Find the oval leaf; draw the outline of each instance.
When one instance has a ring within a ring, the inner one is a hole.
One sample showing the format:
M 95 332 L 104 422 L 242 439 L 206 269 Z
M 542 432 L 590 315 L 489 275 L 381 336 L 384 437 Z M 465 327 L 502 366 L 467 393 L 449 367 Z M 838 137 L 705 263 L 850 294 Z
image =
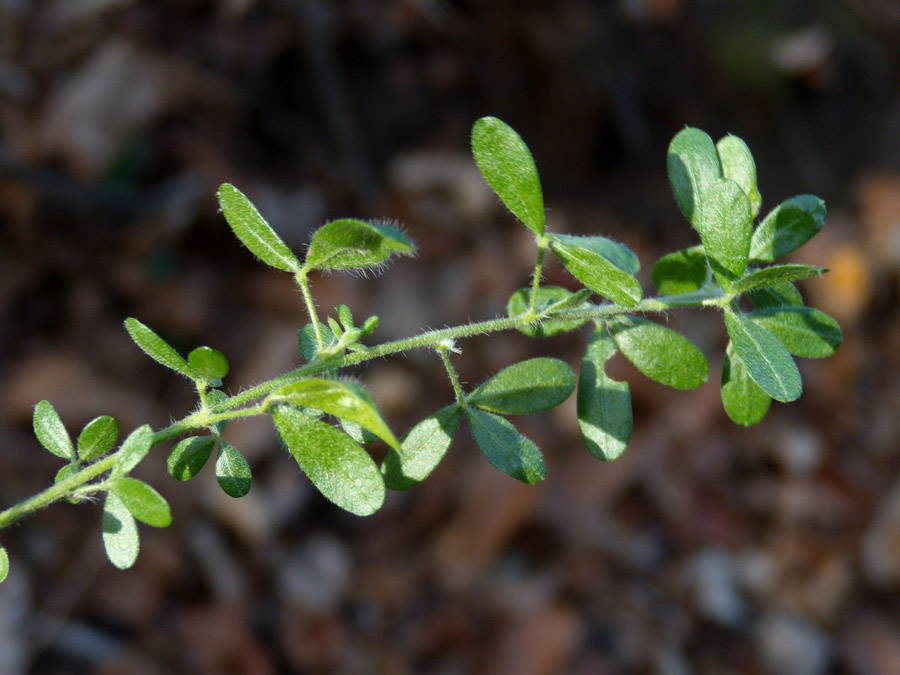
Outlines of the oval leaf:
M 814 195 L 798 195 L 787 200 L 773 209 L 757 228 L 752 237 L 750 252 L 750 257 L 753 262 L 771 262 L 795 250 L 804 244 L 823 227 L 826 215 L 826 209 L 824 201 Z
M 102 521 L 102 537 L 106 554 L 111 563 L 116 567 L 123 570 L 131 567 L 136 560 L 139 550 L 139 535 L 134 518 L 122 501 L 114 492 L 108 492 L 105 500 Z
M 783 265 L 775 265 L 752 271 L 736 281 L 731 287 L 731 291 L 737 293 L 767 287 L 775 286 L 781 283 L 795 281 L 820 275 L 828 271 L 824 268 L 810 265 L 794 264 L 787 264 Z
M 378 266 L 383 263 L 393 254 L 402 254 L 409 255 L 415 252 L 415 246 L 399 229 L 391 225 L 377 223 L 373 224 L 353 219 L 341 219 L 324 225 L 314 232 L 306 257 L 306 265 L 313 269 L 358 269 Z
M 702 244 L 679 251 L 671 253 L 659 259 L 655 264 L 651 273 L 652 281 L 661 295 L 668 296 L 690 293 L 698 290 L 703 287 L 707 280 L 709 272 L 709 266 Z
M 118 460 L 111 472 L 111 477 L 115 478 L 127 475 L 133 469 L 142 461 L 152 447 L 153 437 L 153 431 L 149 425 L 143 425 L 132 432 L 125 440 L 117 453 Z
M 640 284 L 634 276 L 606 257 L 608 251 L 602 246 L 596 246 L 596 240 L 601 238 L 560 235 L 551 239 L 551 248 L 572 275 L 593 291 L 615 302 L 629 307 L 634 306 L 639 302 L 643 295 Z
M 546 471 L 543 457 L 537 446 L 529 439 L 520 434 L 509 421 L 496 415 L 473 408 L 466 408 L 470 429 L 480 449 L 492 465 L 514 478 L 528 484 L 533 484 L 544 479 Z
M 382 464 L 381 469 L 387 488 L 394 490 L 406 489 L 424 480 L 436 467 L 447 451 L 458 428 L 461 417 L 461 407 L 454 403 L 427 417 L 414 426 L 403 440 L 399 451 L 391 449 Z
M 113 487 L 113 491 L 121 500 L 130 513 L 137 519 L 151 526 L 160 528 L 168 526 L 172 520 L 169 504 L 157 491 L 145 482 L 129 477 L 125 477 L 117 480 Z
M 395 449 L 399 449 L 399 443 L 382 418 L 374 402 L 366 391 L 357 384 L 346 381 L 308 378 L 279 389 L 268 397 L 266 405 L 277 403 L 287 403 L 293 405 L 317 409 L 341 419 L 353 421 L 382 439 Z
M 678 389 L 693 389 L 704 383 L 708 377 L 708 363 L 702 352 L 682 335 L 662 325 L 640 317 L 620 316 L 608 321 L 608 328 L 618 348 L 629 361 L 645 375 L 659 382 Z
M 35 435 L 43 447 L 53 454 L 67 460 L 75 460 L 75 450 L 72 442 L 56 410 L 49 401 L 43 400 L 36 405 L 33 414 L 33 427 Z
M 195 379 L 201 380 L 207 382 L 218 382 L 228 374 L 229 370 L 229 365 L 227 360 L 223 353 L 207 346 L 202 346 L 191 351 L 188 356 L 188 363 Z
M 197 436 L 184 439 L 178 442 L 169 455 L 167 462 L 167 468 L 170 475 L 177 480 L 185 481 L 194 477 L 202 468 L 208 460 L 216 440 L 214 436 Z
M 750 316 L 751 320 L 771 332 L 786 348 L 793 355 L 809 358 L 823 358 L 832 355 L 842 341 L 842 331 L 837 322 L 826 314 L 816 309 L 805 307 L 780 307 L 755 311 Z
M 762 202 L 761 196 L 758 190 L 756 168 L 755 163 L 749 148 L 743 140 L 733 135 L 728 135 L 716 142 L 716 148 L 720 161 L 723 177 L 732 180 L 739 185 L 750 200 L 753 218 L 757 215 Z
M 104 415 L 92 420 L 85 426 L 79 435 L 77 444 L 79 460 L 87 462 L 102 457 L 114 447 L 120 433 L 120 426 L 117 420 L 110 416 Z
M 748 374 L 767 394 L 778 401 L 787 402 L 797 399 L 802 392 L 802 382 L 797 366 L 784 346 L 772 333 L 742 315 L 729 310 L 725 314 L 726 327 L 734 347 L 734 352 L 746 366 Z
M 616 345 L 604 329 L 598 329 L 594 333 L 588 345 L 581 368 L 577 396 L 577 417 L 582 436 L 588 449 L 595 458 L 607 461 L 615 459 L 623 453 L 631 437 L 633 425 L 632 408 L 628 382 L 615 381 L 605 373 L 605 364 L 617 351 Z
M 723 364 L 721 387 L 721 397 L 726 412 L 733 421 L 744 426 L 749 426 L 760 422 L 766 414 L 771 404 L 771 398 L 750 376 L 743 361 L 736 355 L 733 344 L 729 342 Z
M 502 370 L 481 385 L 466 397 L 469 404 L 483 409 L 505 414 L 525 414 L 543 411 L 561 404 L 574 390 L 576 379 L 575 373 L 568 364 L 558 359 L 541 357 L 530 359 L 510 366 Z
M 723 179 L 709 185 L 697 209 L 695 227 L 701 236 L 706 254 L 713 271 L 721 285 L 726 286 L 733 280 L 743 275 L 749 259 L 750 242 L 753 231 L 751 206 L 748 197 L 734 181 Z
M 278 269 L 296 273 L 302 268 L 298 259 L 278 236 L 246 196 L 231 184 L 222 184 L 218 192 L 218 200 L 223 213 L 230 227 L 241 242 L 256 256 L 265 263 Z
M 477 165 L 486 181 L 510 211 L 524 224 L 538 236 L 543 235 L 546 221 L 541 186 L 536 166 L 530 151 L 522 139 L 511 127 L 495 117 L 483 117 L 474 123 L 471 140 L 472 151 Z
M 541 286 L 538 291 L 536 302 L 536 308 L 537 312 L 558 311 L 565 309 L 576 309 L 589 306 L 587 299 L 591 293 L 589 289 L 582 289 L 575 294 L 561 287 L 553 286 Z M 519 327 L 519 331 L 531 337 L 547 337 L 576 329 L 585 323 L 588 319 L 564 320 L 557 320 L 547 319 L 530 325 Z M 511 317 L 520 316 L 528 310 L 530 305 L 531 288 L 523 288 L 516 291 L 511 295 L 507 304 L 507 314 Z
M 667 167 L 670 183 L 679 208 L 689 221 L 696 227 L 696 213 L 698 205 L 703 202 L 703 196 L 710 185 L 722 177 L 722 171 L 718 154 L 711 138 L 704 132 L 696 128 L 686 127 L 675 136 L 669 146 L 667 160 Z
M 0 546 L 0 584 L 6 579 L 9 571 L 9 559 L 8 554 L 4 546 Z
M 347 435 L 324 422 L 314 419 L 300 410 L 287 406 L 278 406 L 273 411 L 272 415 L 279 433 L 301 469 L 324 496 L 342 509 L 359 516 L 370 515 L 380 508 L 385 498 L 385 484 L 381 472 L 370 455 Z
M 759 309 L 773 307 L 796 306 L 803 306 L 803 298 L 796 286 L 789 282 L 782 282 L 770 287 L 750 290 L 748 294 L 755 307 Z
M 252 482 L 251 470 L 245 457 L 230 444 L 220 438 L 218 455 L 215 467 L 216 478 L 222 490 L 231 497 L 238 498 L 245 496 L 250 490 Z
M 191 370 L 186 360 L 170 345 L 151 329 L 136 319 L 128 317 L 125 321 L 126 330 L 140 349 L 157 362 L 189 378 L 193 378 Z

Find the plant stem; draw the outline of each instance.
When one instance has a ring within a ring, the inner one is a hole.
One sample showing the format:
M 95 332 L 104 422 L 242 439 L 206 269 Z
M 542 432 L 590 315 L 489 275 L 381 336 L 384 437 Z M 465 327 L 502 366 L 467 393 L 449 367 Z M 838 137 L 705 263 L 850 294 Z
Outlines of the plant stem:
M 466 407 L 466 398 L 464 393 L 456 371 L 449 357 L 449 348 L 444 344 L 440 344 L 437 349 L 440 355 L 454 390 L 455 395 L 458 403 L 464 408 Z
M 308 314 L 312 324 L 317 346 L 317 351 L 322 351 L 324 344 L 320 329 L 319 322 L 314 302 L 309 285 L 308 276 L 308 269 L 305 265 L 295 274 L 295 279 L 301 290 Z
M 538 252 L 534 272 L 530 296 L 529 309 L 529 313 L 532 315 L 536 314 L 537 308 L 537 300 L 542 274 L 542 266 L 549 240 L 546 236 L 538 240 Z

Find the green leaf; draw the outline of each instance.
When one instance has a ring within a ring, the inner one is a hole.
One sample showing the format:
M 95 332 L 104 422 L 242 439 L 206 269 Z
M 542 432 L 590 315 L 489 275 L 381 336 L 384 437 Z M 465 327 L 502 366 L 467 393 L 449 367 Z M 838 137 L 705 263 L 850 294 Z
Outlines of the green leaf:
M 779 307 L 759 310 L 749 315 L 751 320 L 771 332 L 785 347 L 793 355 L 809 358 L 824 358 L 832 355 L 842 341 L 842 332 L 837 322 L 826 314 L 816 309 L 805 307 Z
M 772 333 L 741 314 L 726 309 L 725 316 L 726 327 L 734 347 L 734 352 L 745 364 L 749 375 L 760 387 L 767 394 L 778 401 L 787 402 L 797 399 L 802 392 L 802 382 L 797 366 L 784 346 Z
M 748 263 L 751 237 L 753 232 L 751 207 L 747 196 L 734 181 L 723 179 L 710 184 L 707 188 L 696 212 L 695 227 L 700 235 L 712 269 L 720 283 L 725 286 L 731 281 L 742 276 Z
M 771 262 L 797 249 L 804 244 L 823 227 L 826 215 L 825 203 L 818 197 L 811 195 L 798 195 L 783 202 L 772 210 L 757 228 L 752 237 L 750 252 L 750 260 L 756 263 Z
M 380 322 L 380 318 L 377 316 L 370 316 L 365 320 L 361 329 L 361 333 L 360 337 L 364 337 L 372 333 L 378 326 Z
M 278 269 L 296 273 L 301 269 L 301 263 L 288 247 L 278 236 L 246 196 L 231 184 L 222 184 L 218 192 L 219 204 L 230 227 L 241 242 L 256 256 L 265 263 Z
M 102 536 L 106 554 L 111 563 L 116 567 L 123 570 L 131 567 L 136 560 L 139 550 L 139 535 L 134 518 L 118 495 L 112 492 L 108 492 L 105 500 L 102 521 Z
M 753 217 L 756 217 L 762 202 L 761 196 L 758 190 L 756 167 L 752 154 L 744 141 L 734 135 L 728 135 L 717 141 L 716 148 L 720 161 L 723 177 L 732 180 L 739 185 L 749 199 Z
M 279 434 L 302 470 L 321 493 L 340 508 L 359 516 L 370 515 L 380 508 L 385 498 L 385 484 L 379 468 L 369 454 L 348 436 L 325 422 L 314 419 L 300 410 L 287 406 L 278 406 L 271 412 Z
M 245 457 L 235 447 L 219 438 L 219 447 L 217 459 L 215 465 L 215 474 L 219 485 L 223 491 L 231 497 L 238 498 L 245 496 L 251 488 L 252 478 L 250 467 Z
M 125 440 L 117 453 L 117 462 L 110 473 L 113 479 L 127 475 L 132 470 L 142 461 L 152 447 L 153 437 L 153 431 L 149 425 L 143 425 L 132 432 Z
M 663 384 L 679 389 L 693 389 L 704 383 L 708 377 L 708 363 L 702 352 L 688 340 L 678 333 L 657 323 L 640 317 L 620 316 L 609 319 L 607 326 L 618 348 L 629 361 L 645 375 Z
M 506 414 L 528 414 L 550 409 L 562 403 L 574 390 L 576 379 L 575 373 L 567 363 L 555 358 L 539 357 L 520 362 L 505 368 L 489 379 L 466 397 L 469 404 L 489 411 Z
M 177 480 L 186 481 L 196 476 L 208 460 L 216 440 L 214 436 L 196 436 L 194 437 L 186 438 L 178 442 L 169 454 L 167 462 L 167 468 L 170 475 Z
M 355 383 L 341 380 L 329 380 L 317 378 L 309 378 L 286 386 L 272 393 L 266 400 L 265 406 L 278 403 L 284 403 L 321 410 L 338 418 L 353 421 L 382 439 L 395 449 L 399 447 L 399 443 L 382 418 L 375 403 L 364 389 Z
M 593 291 L 615 302 L 629 307 L 637 304 L 643 296 L 641 286 L 633 274 L 618 265 L 627 263 L 627 258 L 622 255 L 614 255 L 615 260 L 610 260 L 608 256 L 613 249 L 600 242 L 603 237 L 580 237 L 569 235 L 554 235 L 551 239 L 550 246 L 572 275 Z M 614 244 L 608 240 L 603 241 Z
M 671 253 L 659 259 L 655 264 L 651 273 L 652 280 L 661 295 L 668 296 L 677 295 L 694 292 L 703 287 L 707 280 L 709 271 L 709 266 L 703 246 L 698 245 L 683 250 Z
M 7 578 L 9 570 L 9 559 L 8 554 L 4 546 L 0 546 L 0 584 Z
M 227 360 L 223 353 L 207 346 L 201 346 L 191 351 L 188 356 L 188 363 L 194 378 L 206 382 L 219 382 L 229 373 L 229 365 Z
M 599 235 L 587 236 L 559 234 L 560 235 L 552 235 L 552 240 L 564 246 L 587 249 L 600 256 L 622 271 L 630 275 L 637 274 L 640 270 L 640 261 L 636 254 L 623 244 Z
M 338 317 L 345 331 L 354 327 L 354 323 L 352 313 L 349 307 L 344 304 L 340 304 L 336 309 Z
M 134 517 L 150 526 L 161 528 L 166 527 L 171 523 L 172 519 L 170 508 L 166 500 L 153 488 L 145 482 L 129 477 L 124 477 L 115 482 L 112 490 Z
M 120 426 L 117 420 L 110 416 L 104 415 L 92 420 L 84 427 L 79 435 L 77 443 L 78 451 L 78 456 L 81 461 L 88 462 L 103 456 L 114 447 L 120 433 Z
M 387 488 L 394 490 L 406 489 L 424 480 L 436 467 L 447 451 L 458 428 L 461 417 L 461 407 L 454 403 L 427 417 L 414 426 L 403 440 L 399 451 L 391 449 L 382 464 L 381 469 Z
M 529 439 L 520 434 L 509 421 L 496 415 L 473 408 L 466 408 L 470 429 L 477 444 L 487 459 L 493 466 L 514 478 L 528 484 L 533 484 L 544 479 L 546 471 L 543 457 L 537 446 Z
M 206 394 L 208 408 L 212 411 L 220 404 L 227 400 L 228 396 L 220 390 L 216 389 L 210 389 Z M 228 423 L 227 419 L 217 421 L 214 425 L 219 435 L 223 433 Z
M 54 480 L 54 484 L 58 483 L 68 478 L 73 474 L 78 471 L 80 467 L 76 463 L 65 465 L 59 469 L 55 475 Z M 83 501 L 83 497 L 70 494 L 64 498 L 67 503 L 73 504 L 77 504 Z
M 590 289 L 581 289 L 576 294 L 557 286 L 541 286 L 538 291 L 536 303 L 537 312 L 556 311 L 567 309 L 575 309 L 590 306 L 586 301 L 591 294 Z M 576 329 L 585 323 L 588 319 L 564 320 L 557 320 L 547 319 L 531 325 L 519 327 L 519 331 L 531 337 L 547 337 Z M 511 317 L 520 316 L 528 310 L 530 305 L 531 288 L 523 288 L 514 292 L 510 297 L 507 304 L 507 314 Z
M 75 460 L 75 450 L 72 442 L 56 410 L 49 401 L 43 400 L 36 405 L 33 414 L 33 427 L 35 435 L 43 447 L 53 454 L 67 460 Z
M 722 178 L 722 170 L 718 154 L 711 138 L 704 132 L 696 128 L 686 127 L 675 136 L 669 146 L 667 160 L 668 175 L 672 189 L 680 210 L 696 228 L 697 206 L 703 202 L 705 193 L 711 184 Z
M 327 320 L 328 325 L 333 334 L 338 338 L 343 337 L 344 331 L 338 322 L 332 317 L 328 317 Z
M 803 299 L 799 290 L 791 282 L 782 282 L 770 287 L 757 289 L 751 289 L 748 294 L 755 307 L 759 309 L 772 307 L 795 306 L 803 306 Z
M 726 412 L 733 421 L 744 426 L 750 426 L 761 421 L 766 414 L 771 404 L 771 398 L 751 377 L 743 361 L 735 353 L 733 343 L 729 342 L 723 364 L 721 387 L 721 397 Z
M 151 329 L 136 319 L 129 318 L 125 320 L 126 330 L 138 347 L 154 360 L 163 365 L 186 377 L 193 379 L 193 374 L 186 360 L 170 345 Z
M 605 364 L 617 351 L 616 345 L 604 329 L 600 328 L 594 332 L 588 345 L 581 368 L 577 396 L 577 417 L 582 436 L 588 449 L 595 458 L 607 461 L 615 459 L 623 453 L 631 437 L 633 424 L 631 400 L 628 383 L 614 380 L 605 373 Z
M 361 445 L 372 443 L 377 439 L 377 436 L 371 432 L 363 428 L 358 424 L 349 420 L 340 420 L 341 428 L 356 442 Z
M 524 224 L 538 236 L 544 235 L 546 221 L 541 186 L 534 160 L 528 148 L 522 139 L 511 127 L 495 117 L 483 117 L 476 121 L 472 129 L 471 146 L 476 163 L 486 181 L 510 211 Z
M 790 282 L 819 275 L 828 271 L 824 268 L 810 265 L 796 264 L 786 264 L 782 265 L 775 265 L 755 270 L 745 275 L 736 281 L 732 285 L 730 290 L 735 293 L 743 292 L 756 289 L 774 286 L 784 282 Z
M 318 353 L 318 346 L 316 341 L 314 328 L 311 322 L 298 331 L 298 344 L 299 350 L 306 361 L 310 363 L 314 360 Z M 329 326 L 320 322 L 319 325 L 321 335 L 326 348 L 336 343 L 337 339 L 335 335 Z
M 342 219 L 325 224 L 314 232 L 306 257 L 306 265 L 313 269 L 355 269 L 375 267 L 385 262 L 393 254 L 412 255 L 415 251 L 415 247 L 402 231 L 391 225 L 379 223 L 369 223 L 354 219 Z

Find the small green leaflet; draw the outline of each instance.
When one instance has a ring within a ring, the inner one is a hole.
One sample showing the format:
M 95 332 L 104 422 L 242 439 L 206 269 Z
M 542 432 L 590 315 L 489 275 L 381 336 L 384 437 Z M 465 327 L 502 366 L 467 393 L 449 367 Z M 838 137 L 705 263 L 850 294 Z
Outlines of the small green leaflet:
M 105 500 L 102 521 L 102 537 L 106 554 L 111 563 L 116 567 L 123 570 L 131 567 L 136 560 L 139 550 L 139 536 L 135 519 L 120 498 L 113 492 L 108 492 Z
M 805 307 L 778 307 L 754 311 L 748 315 L 751 320 L 771 332 L 786 348 L 793 355 L 809 358 L 824 358 L 832 355 L 842 341 L 842 332 L 837 322 L 826 314 L 816 309 Z
M 77 440 L 78 456 L 81 461 L 88 462 L 103 456 L 114 447 L 120 433 L 120 425 L 112 416 L 104 415 L 91 420 L 82 430 Z
M 652 280 L 661 295 L 668 296 L 677 295 L 694 292 L 702 288 L 707 281 L 709 274 L 709 266 L 703 246 L 698 245 L 682 250 L 671 253 L 659 259 L 655 264 L 651 273 Z
M 272 393 L 266 400 L 265 406 L 281 403 L 314 408 L 339 418 L 353 421 L 382 439 L 395 449 L 399 449 L 399 443 L 382 418 L 374 402 L 366 391 L 360 386 L 354 383 L 342 380 L 329 380 L 317 378 L 309 378 L 286 386 Z
M 312 362 L 318 354 L 318 347 L 315 336 L 314 325 L 310 323 L 298 331 L 298 347 L 301 354 L 308 363 Z M 323 323 L 319 322 L 320 333 L 326 348 L 336 343 L 337 339 L 329 326 Z
M 527 360 L 508 367 L 502 370 L 481 385 L 466 397 L 469 404 L 489 411 L 506 414 L 529 414 L 549 409 L 562 403 L 574 390 L 576 379 L 575 373 L 568 364 L 558 359 L 542 357 Z
M 602 326 L 595 331 L 588 345 L 581 368 L 577 396 L 577 417 L 583 439 L 588 449 L 595 458 L 607 461 L 615 459 L 623 453 L 631 437 L 633 425 L 632 408 L 628 382 L 615 381 L 605 373 L 605 364 L 617 351 L 616 345 Z
M 185 481 L 194 477 L 202 468 L 208 460 L 216 441 L 214 436 L 196 436 L 180 440 L 170 452 L 167 462 L 167 468 L 170 475 L 177 480 Z
M 9 571 L 9 559 L 8 554 L 4 546 L 0 546 L 0 584 L 6 579 Z
M 738 314 L 731 310 L 726 310 L 725 315 L 726 327 L 736 354 L 746 366 L 748 374 L 760 387 L 763 391 L 776 400 L 786 402 L 796 400 L 802 392 L 802 383 L 800 374 L 795 363 L 786 349 L 774 335 L 742 314 Z
M 59 483 L 68 478 L 80 468 L 75 464 L 67 464 L 59 469 L 54 478 L 54 483 Z M 83 497 L 69 495 L 64 498 L 66 502 L 73 504 L 77 504 L 81 502 Z
M 531 440 L 521 435 L 509 421 L 496 415 L 470 407 L 466 409 L 470 429 L 480 449 L 492 465 L 514 478 L 528 484 L 532 484 L 544 479 L 546 468 L 541 452 Z
M 645 375 L 663 384 L 679 389 L 693 389 L 704 383 L 708 377 L 708 363 L 702 352 L 688 340 L 678 333 L 655 322 L 640 317 L 630 316 L 617 316 L 607 322 L 608 329 L 617 347 L 630 362 Z
M 427 417 L 414 426 L 403 440 L 399 451 L 391 449 L 382 464 L 381 469 L 387 489 L 400 490 L 409 488 L 425 479 L 436 467 L 447 451 L 458 428 L 461 418 L 461 407 L 454 403 Z
M 697 205 L 703 202 L 706 189 L 723 176 L 718 154 L 711 138 L 704 132 L 696 128 L 686 127 L 675 136 L 669 146 L 667 160 L 668 177 L 678 206 L 691 224 L 697 227 L 696 218 Z
M 279 434 L 302 470 L 319 491 L 328 499 L 344 510 L 359 516 L 370 515 L 380 508 L 385 498 L 385 484 L 380 470 L 368 453 L 344 433 L 324 422 L 314 419 L 300 410 L 286 405 L 276 406 L 272 413 Z
M 191 351 L 188 356 L 188 363 L 194 378 L 205 382 L 218 383 L 229 373 L 229 365 L 225 356 L 219 351 L 206 346 L 202 346 Z
M 36 405 L 33 414 L 33 427 L 35 435 L 43 447 L 53 454 L 67 460 L 75 460 L 75 450 L 72 442 L 56 410 L 49 401 L 43 400 Z
M 735 293 L 773 286 L 786 282 L 790 282 L 820 275 L 828 271 L 824 268 L 810 265 L 796 264 L 785 264 L 783 265 L 775 265 L 755 270 L 746 274 L 732 284 L 730 290 Z
M 126 330 L 140 349 L 157 362 L 188 378 L 193 379 L 193 373 L 186 360 L 170 345 L 151 329 L 136 319 L 128 317 L 125 321 Z
M 618 266 L 628 259 L 620 255 L 615 255 L 615 260 L 610 260 L 609 256 L 612 249 L 598 242 L 602 237 L 581 237 L 570 235 L 553 235 L 549 246 L 573 276 L 580 281 L 588 288 L 599 294 L 625 306 L 635 306 L 643 296 L 641 286 L 632 273 Z
M 735 182 L 727 179 L 722 179 L 709 184 L 695 213 L 696 217 L 694 224 L 702 239 L 705 251 L 713 271 L 722 286 L 727 287 L 731 281 L 742 276 L 748 263 L 751 237 L 753 232 L 753 219 L 750 203 L 746 195 Z
M 153 431 L 149 425 L 143 425 L 132 432 L 125 440 L 117 453 L 119 458 L 110 474 L 113 479 L 127 475 L 132 470 L 142 461 L 152 447 L 153 437 Z
M 231 497 L 238 498 L 245 496 L 251 488 L 252 478 L 250 467 L 243 455 L 230 444 L 219 438 L 219 449 L 215 469 L 216 478 L 222 490 Z
M 472 129 L 471 146 L 476 163 L 486 181 L 510 211 L 524 224 L 538 236 L 543 236 L 546 222 L 541 186 L 536 166 L 530 151 L 522 139 L 511 127 L 495 117 L 483 117 L 476 121 Z
M 790 198 L 774 208 L 756 229 L 751 240 L 750 258 L 753 263 L 771 262 L 797 249 L 804 244 L 823 227 L 826 215 L 825 203 L 819 198 L 812 195 L 801 195 Z
M 307 254 L 305 263 L 307 267 L 314 269 L 356 269 L 376 267 L 387 261 L 392 254 L 410 255 L 415 252 L 415 247 L 400 229 L 392 225 L 384 223 L 369 223 L 354 219 L 342 219 L 325 224 L 314 232 Z
M 300 271 L 301 265 L 298 259 L 278 236 L 246 196 L 231 184 L 222 184 L 218 192 L 219 204 L 230 227 L 241 242 L 255 255 L 266 264 L 281 270 L 296 273 Z
M 637 274 L 641 268 L 639 259 L 635 253 L 622 243 L 597 235 L 586 236 L 561 234 L 552 236 L 552 241 L 567 247 L 589 250 L 612 264 L 620 270 L 630 275 Z
M 753 217 L 756 217 L 762 202 L 761 196 L 758 190 L 756 167 L 751 151 L 743 140 L 733 135 L 728 135 L 716 142 L 716 148 L 720 161 L 723 177 L 732 180 L 739 185 L 749 199 Z
M 770 287 L 750 290 L 748 294 L 755 307 L 759 309 L 772 307 L 795 306 L 803 306 L 803 298 L 796 286 L 789 282 L 782 282 Z
M 172 520 L 170 508 L 166 500 L 153 488 L 145 482 L 129 477 L 125 477 L 116 481 L 111 491 L 116 495 L 135 518 L 151 526 L 160 528 L 168 526 Z
M 587 301 L 591 294 L 590 289 L 582 289 L 575 293 L 558 286 L 541 286 L 538 291 L 536 302 L 536 311 L 541 312 L 585 308 L 591 306 Z M 587 319 L 563 320 L 547 320 L 518 328 L 519 331 L 530 337 L 547 337 L 576 329 L 585 323 Z M 511 317 L 520 316 L 528 310 L 531 296 L 531 288 L 523 288 L 514 292 L 510 297 L 507 304 L 507 314 Z
M 771 398 L 750 376 L 744 363 L 737 355 L 734 350 L 733 344 L 729 341 L 722 369 L 721 394 L 723 405 L 727 414 L 734 422 L 746 426 L 750 426 L 761 421 L 766 414 L 771 404 Z

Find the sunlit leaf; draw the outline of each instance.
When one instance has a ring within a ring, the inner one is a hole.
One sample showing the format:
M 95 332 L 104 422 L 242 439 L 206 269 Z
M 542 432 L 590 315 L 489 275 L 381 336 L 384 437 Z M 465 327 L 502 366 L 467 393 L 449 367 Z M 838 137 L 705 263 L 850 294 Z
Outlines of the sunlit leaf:
M 699 245 L 671 253 L 659 259 L 652 269 L 651 276 L 655 286 L 661 295 L 668 296 L 690 293 L 699 290 L 706 283 L 709 272 L 708 261 L 702 245 Z
M 828 271 L 824 268 L 810 265 L 794 264 L 786 264 L 784 265 L 775 265 L 752 271 L 733 283 L 730 290 L 736 293 L 777 285 L 781 283 L 795 281 L 819 275 Z
M 202 468 L 208 460 L 216 441 L 214 436 L 196 436 L 180 440 L 170 452 L 167 462 L 167 468 L 170 475 L 177 480 L 185 481 L 194 477 Z
M 188 356 L 188 363 L 194 377 L 205 382 L 218 382 L 228 374 L 229 370 L 229 365 L 227 360 L 223 353 L 207 346 L 202 346 L 191 351 Z
M 631 400 L 628 383 L 614 380 L 605 373 L 605 364 L 617 351 L 616 344 L 602 327 L 595 331 L 588 345 L 580 372 L 577 399 L 577 417 L 582 436 L 589 451 L 597 458 L 606 461 L 615 459 L 623 453 L 631 437 L 633 424 Z
M 549 409 L 562 403 L 574 390 L 576 379 L 575 373 L 568 364 L 558 359 L 542 357 L 527 360 L 505 368 L 492 377 L 466 397 L 469 404 L 489 411 L 506 414 L 527 414 Z
M 49 401 L 44 400 L 38 403 L 35 407 L 33 415 L 33 429 L 36 436 L 43 447 L 53 454 L 67 460 L 75 460 L 75 450 L 72 442 L 56 410 Z
M 230 444 L 219 438 L 219 449 L 215 467 L 215 472 L 218 483 L 222 490 L 231 497 L 238 498 L 245 496 L 250 490 L 252 483 L 252 477 L 249 465 L 245 457 Z
M 550 247 L 572 275 L 593 291 L 615 302 L 629 307 L 637 304 L 643 296 L 641 287 L 634 275 L 618 266 L 626 259 L 620 255 L 613 261 L 607 257 L 609 250 L 604 246 L 597 246 L 597 240 L 602 238 L 562 235 L 554 235 L 551 240 Z
M 809 358 L 823 358 L 832 355 L 842 341 L 842 332 L 837 322 L 826 314 L 816 309 L 805 307 L 780 307 L 758 310 L 748 315 L 752 321 L 767 329 L 782 343 L 792 355 Z
M 424 480 L 436 467 L 447 451 L 458 428 L 461 417 L 461 407 L 454 403 L 427 417 L 414 426 L 403 440 L 399 451 L 390 449 L 381 467 L 386 486 L 393 490 L 406 489 Z
M 719 157 L 712 139 L 704 132 L 695 128 L 687 127 L 674 136 L 668 150 L 667 166 L 670 183 L 678 206 L 687 219 L 696 227 L 697 206 L 703 201 L 703 196 L 710 185 L 723 177 Z
M 771 404 L 771 398 L 750 376 L 744 363 L 737 355 L 734 350 L 733 344 L 729 342 L 723 364 L 721 387 L 721 397 L 726 412 L 733 421 L 744 426 L 749 426 L 757 423 L 763 419 Z
M 408 255 L 415 253 L 415 246 L 398 227 L 383 223 L 370 223 L 354 219 L 341 219 L 325 224 L 314 232 L 306 257 L 306 266 L 315 269 L 356 269 L 376 267 L 387 261 L 393 254 Z
M 114 447 L 120 433 L 120 426 L 117 420 L 110 416 L 104 415 L 91 420 L 82 430 L 77 440 L 78 456 L 81 461 L 88 462 L 103 456 Z
M 758 190 L 756 167 L 752 154 L 744 141 L 734 135 L 728 135 L 717 141 L 716 148 L 720 161 L 723 177 L 732 180 L 739 185 L 750 200 L 753 218 L 757 215 L 762 202 L 761 196 Z
M 149 425 L 143 425 L 132 432 L 125 440 L 117 453 L 118 459 L 111 472 L 113 478 L 125 476 L 141 462 L 152 447 L 153 437 L 153 431 Z
M 186 377 L 193 379 L 192 372 L 186 360 L 170 345 L 151 329 L 136 319 L 129 318 L 125 320 L 126 330 L 138 347 L 154 360 L 163 365 Z
M 116 481 L 112 490 L 119 498 L 131 514 L 137 519 L 153 527 L 167 527 L 171 522 L 172 518 L 169 504 L 157 491 L 145 482 L 129 477 L 125 477 Z
M 704 383 L 708 377 L 708 363 L 702 352 L 687 339 L 675 331 L 652 321 L 640 317 L 628 316 L 620 316 L 608 320 L 608 328 L 618 348 L 628 360 L 645 375 L 659 382 L 678 389 L 693 389 Z
M 802 383 L 800 374 L 795 363 L 782 343 L 770 332 L 741 314 L 728 310 L 725 314 L 725 322 L 735 353 L 745 365 L 750 376 L 760 387 L 763 391 L 776 400 L 787 402 L 797 399 L 802 392 Z
M 825 203 L 818 197 L 811 195 L 798 195 L 781 203 L 770 212 L 754 232 L 751 243 L 750 258 L 753 262 L 771 262 L 795 250 L 804 244 L 823 227 L 826 215 Z
M 113 492 L 108 492 L 105 500 L 102 521 L 102 537 L 106 554 L 111 563 L 116 567 L 123 570 L 131 567 L 136 560 L 139 550 L 139 536 L 135 519 L 120 498 Z
M 520 434 L 509 421 L 491 413 L 472 408 L 466 408 L 470 429 L 480 449 L 491 464 L 508 475 L 527 484 L 532 484 L 544 479 L 546 470 L 542 454 L 536 445 L 529 439 Z
M 735 182 L 726 178 L 709 184 L 696 211 L 694 224 L 701 237 L 707 257 L 714 273 L 722 286 L 727 287 L 731 281 L 742 276 L 748 263 L 753 219 L 750 203 L 747 196 Z

